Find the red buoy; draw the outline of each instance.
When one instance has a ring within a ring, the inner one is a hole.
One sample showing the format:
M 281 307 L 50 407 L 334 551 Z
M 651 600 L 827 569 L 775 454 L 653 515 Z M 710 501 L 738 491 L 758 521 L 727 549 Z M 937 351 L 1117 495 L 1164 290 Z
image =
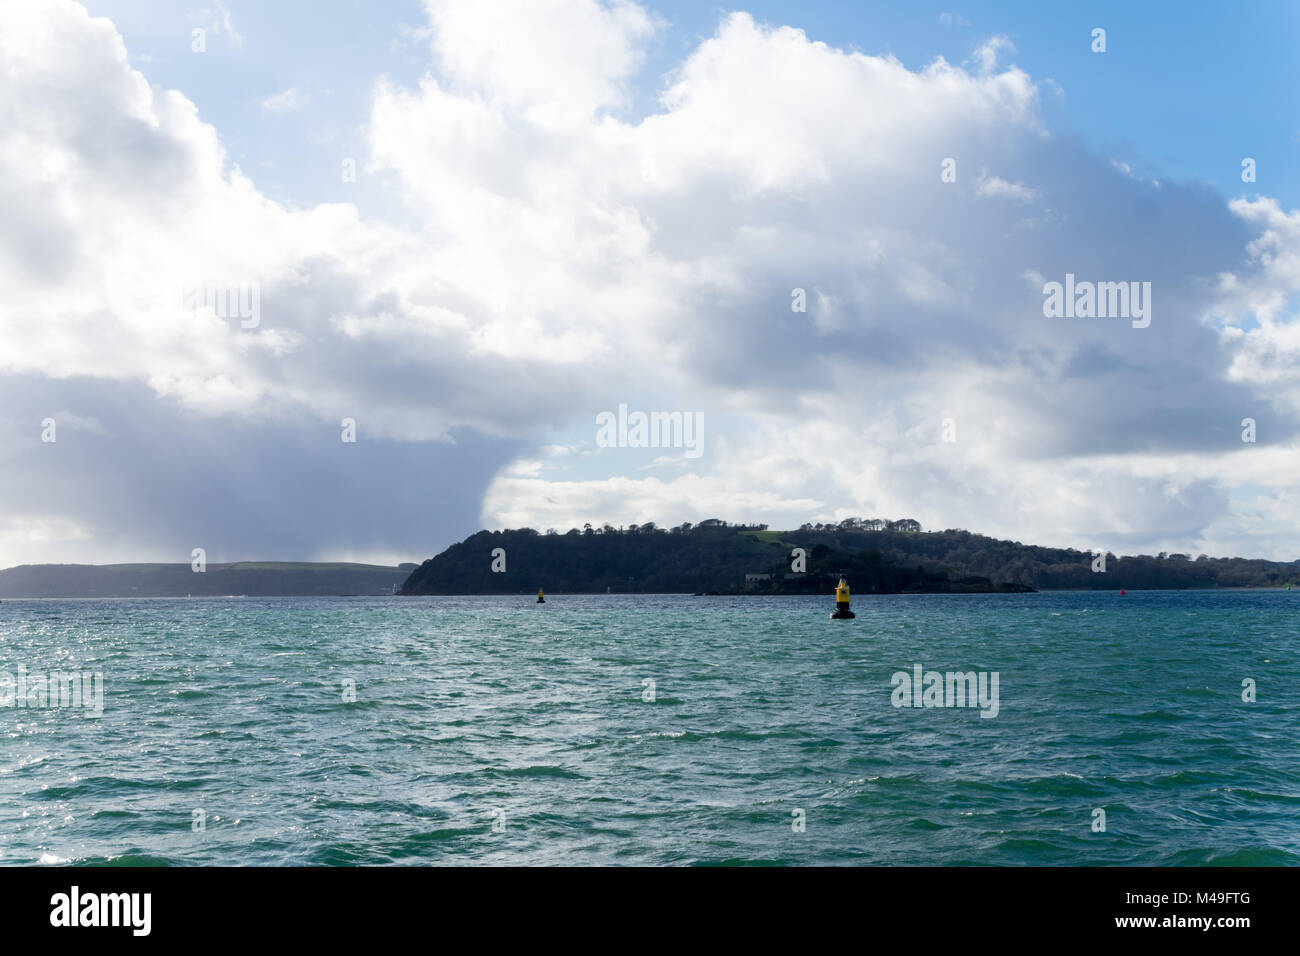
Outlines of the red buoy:
M 1121 597 L 1126 595 L 1126 590 L 1122 588 L 1120 592 Z

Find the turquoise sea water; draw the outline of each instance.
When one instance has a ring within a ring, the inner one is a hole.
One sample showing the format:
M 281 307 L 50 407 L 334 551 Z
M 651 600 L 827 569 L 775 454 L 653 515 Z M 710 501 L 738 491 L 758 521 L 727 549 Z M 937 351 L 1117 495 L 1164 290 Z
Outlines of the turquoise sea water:
M 0 863 L 227 864 L 1164 864 L 1296 865 L 1300 854 L 1300 592 L 1184 592 L 857 597 L 854 622 L 828 621 L 829 597 L 550 596 L 540 607 L 530 597 L 13 601 L 0 604 L 0 704 L 5 703 L 5 672 L 87 671 L 103 673 L 103 715 L 73 707 L 0 707 Z M 891 674 L 923 670 L 998 672 L 999 713 L 986 719 L 976 707 L 895 708 Z M 1257 701 L 1241 700 L 1247 678 L 1256 682 Z M 1106 811 L 1106 832 L 1093 832 L 1096 808 Z

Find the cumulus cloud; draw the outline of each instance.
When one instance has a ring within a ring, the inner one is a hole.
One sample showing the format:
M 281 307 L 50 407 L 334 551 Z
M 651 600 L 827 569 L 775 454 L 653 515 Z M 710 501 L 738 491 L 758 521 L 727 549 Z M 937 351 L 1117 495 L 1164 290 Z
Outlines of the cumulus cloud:
M 660 23 L 639 5 L 618 0 L 605 4 L 592 0 L 508 0 L 496 3 L 425 1 L 432 31 L 432 48 L 443 76 L 454 89 L 485 96 L 494 107 L 516 111 L 540 124 L 588 121 L 597 110 L 619 106 L 627 99 L 627 80 L 644 59 L 643 42 L 655 32 Z
M 1001 36 L 985 42 L 968 70 L 939 59 L 922 69 L 812 41 L 802 32 L 731 13 L 673 69 L 647 116 L 629 112 L 646 54 L 664 24 L 632 3 L 428 1 L 429 71 L 413 86 L 377 79 L 367 126 L 369 171 L 389 177 L 410 218 L 399 226 L 364 218 L 349 204 L 292 209 L 264 197 L 182 93 L 157 89 L 131 65 L 117 30 L 67 1 L 5 6 L 0 56 L 10 69 L 0 95 L 0 280 L 8 292 L 0 306 L 1 370 L 16 381 L 77 382 L 108 399 L 127 395 L 166 434 L 196 426 L 213 441 L 209 463 L 227 455 L 260 475 L 227 505 L 209 472 L 200 483 L 215 528 L 239 525 L 258 548 L 284 478 L 305 479 L 295 455 L 317 463 L 339 494 L 344 473 L 378 482 L 388 510 L 318 533 L 319 521 L 270 522 L 303 551 L 345 547 L 346 532 L 366 537 L 368 549 L 419 547 L 402 515 L 433 508 L 443 517 L 418 524 L 432 552 L 464 524 L 541 527 L 729 517 L 783 524 L 869 513 L 1052 543 L 1286 552 L 1296 541 L 1263 542 L 1264 517 L 1294 517 L 1293 462 L 1300 411 L 1292 357 L 1300 347 L 1288 303 L 1298 281 L 1299 216 L 1266 199 L 1228 201 L 1207 187 L 1141 180 L 1041 126 L 1035 80 L 999 59 L 1014 48 Z M 660 450 L 554 454 L 592 441 L 594 414 L 626 402 L 637 408 L 706 410 L 711 429 L 706 456 L 680 469 Z M 1152 323 L 1044 317 L 1041 286 L 1065 278 L 1152 283 Z M 332 433 L 347 416 L 387 451 L 354 473 L 337 464 Z M 176 547 L 204 529 L 173 533 L 179 515 L 140 512 L 139 548 Z M 258 321 L 211 306 L 213 288 L 257 293 Z M 105 499 L 66 520 L 107 531 Z M 1256 417 L 1269 447 L 1243 447 L 1237 422 Z M 1245 481 L 1266 489 L 1239 515 L 1232 491 Z M 164 454 L 162 472 L 185 481 L 187 455 Z M 129 458 L 121 419 L 98 416 Z M 942 419 L 956 420 L 958 441 L 939 441 Z M 65 460 L 60 485 L 74 500 L 76 481 Z M 456 490 L 442 502 L 427 489 L 445 480 Z M 791 311 L 793 289 L 806 290 L 807 312 Z M 386 482 L 379 460 L 415 483 Z M 944 160 L 955 161 L 956 182 L 941 179 Z M 43 513 L 27 488 L 23 514 Z
M 367 421 L 372 434 L 412 440 L 443 437 L 452 428 L 467 424 L 498 434 L 536 426 L 553 416 L 576 387 L 546 373 L 555 350 L 517 354 L 503 317 L 487 326 L 478 299 L 489 292 L 451 288 L 439 275 L 446 270 L 423 238 L 360 219 L 354 206 L 327 204 L 295 211 L 268 200 L 226 155 L 215 132 L 180 93 L 156 90 L 128 64 L 122 40 L 107 20 L 92 20 L 75 4 L 56 3 L 6 8 L 0 55 L 10 67 L 0 107 L 6 126 L 0 133 L 1 198 L 10 214 L 0 232 L 0 278 L 10 292 L 0 310 L 0 331 L 13 346 L 0 355 L 0 369 L 62 377 L 85 375 L 146 382 L 159 397 L 176 398 L 200 416 L 225 414 L 317 421 L 350 416 Z M 235 313 L 234 300 L 256 294 L 259 310 L 256 326 Z M 513 354 L 509 389 L 492 379 Z M 70 63 L 78 64 L 77 83 L 62 82 Z

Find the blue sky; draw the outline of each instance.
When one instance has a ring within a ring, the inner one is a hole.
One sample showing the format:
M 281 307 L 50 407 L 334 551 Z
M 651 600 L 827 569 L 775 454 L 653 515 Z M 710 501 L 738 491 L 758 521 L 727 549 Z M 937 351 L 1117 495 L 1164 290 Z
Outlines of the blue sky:
M 0 497 L 0 566 L 41 561 L 185 560 L 200 545 L 211 559 L 419 560 L 480 528 L 696 521 L 713 516 L 785 527 L 852 516 L 901 518 L 1051 545 L 1294 558 L 1300 554 L 1300 70 L 1297 5 L 984 3 L 967 7 L 852 3 L 638 4 L 624 0 L 467 0 L 140 4 L 119 0 L 36 0 L 0 7 L 0 284 Z M 1067 277 L 1152 288 L 1150 327 L 1047 315 L 1044 290 Z M 595 418 L 620 407 L 703 416 L 704 452 L 598 445 Z M 257 290 L 260 314 L 251 327 L 196 291 Z M 357 422 L 358 443 L 339 439 L 343 419 Z M 1241 181 L 1243 157 L 1255 159 L 1257 182 Z M 58 421 L 58 442 L 41 440 L 45 420 Z M 1106 53 L 1091 51 L 1096 27 L 1106 30 Z
M 1260 186 L 1294 205 L 1300 182 L 1300 114 L 1292 91 L 1300 88 L 1300 59 L 1294 55 L 1300 36 L 1300 6 L 1293 3 L 1092 2 L 1085 4 L 989 2 L 971 6 L 846 2 L 793 4 L 763 0 L 743 7 L 771 23 L 799 25 L 812 39 L 873 54 L 891 54 L 915 70 L 939 56 L 961 63 L 990 35 L 1006 35 L 1016 46 L 1011 60 L 1037 80 L 1054 80 L 1064 91 L 1058 102 L 1044 96 L 1045 118 L 1054 131 L 1076 133 L 1094 148 L 1131 161 L 1139 170 L 1166 178 L 1203 180 L 1234 196 L 1244 191 L 1239 166 L 1242 156 L 1254 156 L 1267 177 Z M 682 43 L 711 32 L 725 7 L 670 2 L 654 7 L 672 22 Z M 1096 26 L 1107 29 L 1107 53 L 1091 52 L 1091 33 Z
M 1043 93 L 1043 119 L 1055 133 L 1077 135 L 1092 148 L 1122 159 L 1152 178 L 1206 181 L 1230 196 L 1263 191 L 1295 206 L 1300 198 L 1300 111 L 1292 91 L 1300 88 L 1300 4 L 1285 2 L 1187 4 L 1178 2 L 1061 4 L 990 2 L 964 8 L 947 5 L 763 0 L 734 7 L 682 1 L 646 5 L 670 25 L 654 43 L 638 78 L 633 116 L 653 112 L 664 77 L 731 9 L 742 9 L 771 24 L 799 26 L 812 40 L 876 55 L 891 54 L 916 71 L 940 56 L 955 64 L 965 62 L 990 35 L 1007 36 L 1017 51 L 1008 58 L 1038 81 L 1054 81 L 1061 91 Z M 191 55 L 189 30 L 202 21 L 203 4 L 143 4 L 122 0 L 90 0 L 88 10 L 112 18 L 153 81 L 182 90 L 221 132 L 231 155 L 271 195 L 296 203 L 383 198 L 367 195 L 364 182 L 344 191 L 337 175 L 337 155 L 361 155 L 372 84 L 382 74 L 410 84 L 429 68 L 427 52 L 410 31 L 424 29 L 422 5 L 414 0 L 322 4 L 299 0 L 266 3 L 226 2 L 243 43 L 235 48 L 226 36 L 213 36 L 206 59 Z M 267 97 L 295 86 L 306 92 L 311 102 L 291 114 L 269 114 L 258 105 Z M 1240 180 L 1242 157 L 1256 158 L 1258 182 L 1252 187 Z M 1107 53 L 1091 52 L 1093 28 L 1107 29 Z

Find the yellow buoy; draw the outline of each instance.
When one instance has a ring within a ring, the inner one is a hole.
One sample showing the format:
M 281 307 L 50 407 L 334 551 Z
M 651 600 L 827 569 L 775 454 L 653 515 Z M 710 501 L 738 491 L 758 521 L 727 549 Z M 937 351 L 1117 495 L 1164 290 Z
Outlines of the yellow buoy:
M 537 599 L 537 603 L 545 603 L 544 595 L 542 589 L 539 588 Z
M 850 609 L 850 589 L 843 572 L 836 588 L 836 610 L 829 615 L 833 619 L 851 619 L 856 616 Z

